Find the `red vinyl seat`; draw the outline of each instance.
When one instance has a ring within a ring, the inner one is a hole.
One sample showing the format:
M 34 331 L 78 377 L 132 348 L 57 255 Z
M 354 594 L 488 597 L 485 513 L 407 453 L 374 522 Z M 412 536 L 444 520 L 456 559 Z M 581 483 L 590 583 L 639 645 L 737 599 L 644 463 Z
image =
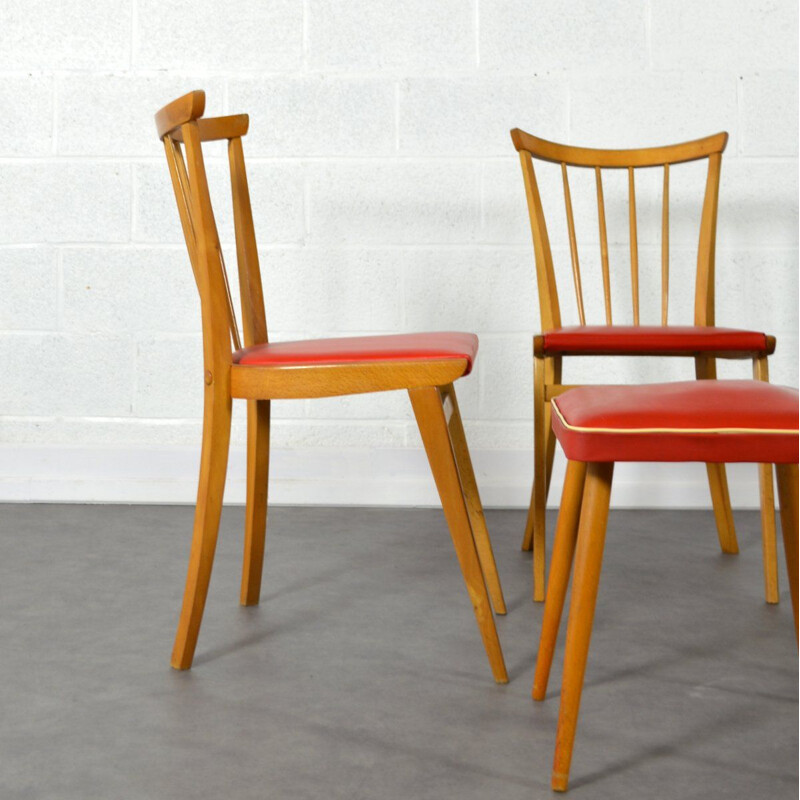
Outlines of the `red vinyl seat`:
M 478 338 L 474 334 L 455 332 L 427 333 L 334 338 L 261 344 L 233 352 L 233 363 L 249 366 L 298 366 L 391 361 L 424 361 L 448 359 L 464 359 L 467 363 L 464 376 L 471 371 L 478 349 Z
M 766 335 L 762 332 L 707 326 L 614 326 L 579 326 L 563 327 L 548 331 L 542 335 L 544 353 L 549 355 L 562 354 L 612 355 L 661 354 L 686 354 L 720 352 L 737 353 L 770 353 L 770 348 Z
M 553 430 L 569 460 L 586 462 L 665 461 L 798 463 L 798 390 L 757 381 L 727 380 L 723 381 L 693 381 L 635 386 L 589 386 L 573 389 L 553 399 Z

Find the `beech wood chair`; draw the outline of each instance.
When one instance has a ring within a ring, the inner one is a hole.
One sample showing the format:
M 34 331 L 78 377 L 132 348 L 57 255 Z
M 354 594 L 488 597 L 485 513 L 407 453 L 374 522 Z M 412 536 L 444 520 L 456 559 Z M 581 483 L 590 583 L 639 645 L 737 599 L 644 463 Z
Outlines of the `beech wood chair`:
M 477 350 L 477 336 L 463 333 L 437 333 L 269 343 L 260 272 L 242 144 L 250 122 L 246 114 L 204 119 L 205 92 L 196 90 L 167 104 L 155 116 L 158 135 L 163 142 L 186 244 L 201 301 L 204 361 L 204 422 L 197 505 L 185 592 L 171 662 L 176 669 L 190 669 L 200 628 L 216 545 L 229 451 L 232 399 L 247 400 L 247 489 L 243 569 L 240 602 L 249 606 L 259 602 L 266 528 L 270 422 L 270 403 L 272 399 L 324 397 L 402 389 L 408 391 L 494 678 L 504 684 L 508 678 L 492 612 L 505 613 L 504 600 L 452 382 L 469 373 Z M 206 177 L 202 143 L 227 139 L 244 338 L 240 338 Z
M 522 549 L 533 550 L 533 591 L 536 602 L 545 599 L 545 510 L 556 446 L 550 424 L 552 398 L 573 387 L 562 384 L 562 360 L 569 356 L 678 356 L 694 358 L 697 379 L 716 378 L 716 358 L 752 360 L 754 378 L 768 382 L 768 356 L 775 351 L 775 338 L 759 332 L 715 327 L 715 243 L 721 158 L 729 136 L 723 132 L 705 138 L 669 146 L 626 150 L 594 149 L 557 144 L 513 128 L 511 138 L 520 157 L 533 238 L 542 333 L 533 339 L 534 407 L 534 478 Z M 693 326 L 677 326 L 669 323 L 669 205 L 670 171 L 673 166 L 707 158 L 708 168 L 700 227 L 695 286 Z M 639 270 L 635 178 L 636 169 L 661 167 L 663 174 L 660 325 L 640 325 Z M 594 170 L 596 186 L 605 325 L 587 325 L 580 265 L 567 167 Z M 626 169 L 628 180 L 630 263 L 633 325 L 619 325 L 612 320 L 611 272 L 602 177 L 603 169 Z M 560 164 L 579 326 L 562 327 L 558 293 L 548 232 L 533 163 L 533 159 Z M 778 603 L 778 580 L 773 486 L 771 468 L 767 463 L 759 468 L 765 593 L 767 603 Z M 724 553 L 739 552 L 724 465 L 708 463 L 707 471 L 720 547 Z
M 614 463 L 620 461 L 701 461 L 713 463 L 748 462 L 776 464 L 782 529 L 796 636 L 798 627 L 798 391 L 757 381 L 695 381 L 627 387 L 595 386 L 577 388 L 554 399 L 552 425 L 568 461 L 556 531 L 532 694 L 535 700 L 544 700 L 573 560 L 574 568 L 551 788 L 563 792 L 567 786 L 586 663 L 597 596 L 605 538 Z

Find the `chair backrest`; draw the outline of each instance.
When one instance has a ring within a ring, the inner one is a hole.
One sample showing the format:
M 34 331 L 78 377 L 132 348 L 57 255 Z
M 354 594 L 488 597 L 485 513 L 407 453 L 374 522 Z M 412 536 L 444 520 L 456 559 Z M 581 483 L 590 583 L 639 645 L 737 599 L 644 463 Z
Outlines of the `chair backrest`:
M 248 132 L 249 118 L 245 114 L 203 119 L 205 92 L 197 90 L 178 98 L 157 112 L 155 118 L 158 135 L 163 143 L 188 252 L 201 300 L 204 352 L 207 371 L 231 363 L 232 350 L 242 346 L 207 181 L 202 143 L 227 139 L 244 340 L 245 346 L 267 342 L 267 329 L 262 286 L 241 138 Z
M 694 320 L 696 325 L 714 325 L 714 278 L 716 227 L 721 159 L 729 134 L 722 132 L 705 138 L 670 146 L 623 150 L 590 149 L 559 144 L 538 138 L 515 128 L 511 133 L 513 143 L 520 156 L 533 238 L 542 329 L 546 331 L 561 326 L 561 315 L 550 244 L 533 159 L 560 164 L 561 171 L 574 286 L 580 324 L 586 325 L 580 266 L 567 167 L 592 169 L 595 173 L 602 277 L 606 324 L 613 325 L 608 239 L 602 177 L 602 169 L 626 169 L 628 178 L 629 232 L 633 324 L 640 324 L 638 240 L 634 173 L 636 169 L 661 167 L 663 171 L 663 191 L 661 231 L 661 325 L 668 325 L 669 285 L 669 202 L 670 166 L 707 158 L 708 167 L 700 226 L 695 287 Z

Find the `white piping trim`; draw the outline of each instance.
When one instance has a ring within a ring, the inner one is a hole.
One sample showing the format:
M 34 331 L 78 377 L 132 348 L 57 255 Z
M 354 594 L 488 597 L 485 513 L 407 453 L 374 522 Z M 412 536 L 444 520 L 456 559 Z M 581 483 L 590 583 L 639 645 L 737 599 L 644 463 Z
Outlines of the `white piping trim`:
M 640 433 L 688 433 L 692 434 L 713 433 L 778 434 L 799 434 L 800 430 L 795 429 L 735 428 L 620 428 L 594 427 L 586 427 L 570 425 L 565 419 L 558 406 L 555 397 L 551 402 L 551 404 L 562 424 L 569 430 L 578 432 L 627 434 Z

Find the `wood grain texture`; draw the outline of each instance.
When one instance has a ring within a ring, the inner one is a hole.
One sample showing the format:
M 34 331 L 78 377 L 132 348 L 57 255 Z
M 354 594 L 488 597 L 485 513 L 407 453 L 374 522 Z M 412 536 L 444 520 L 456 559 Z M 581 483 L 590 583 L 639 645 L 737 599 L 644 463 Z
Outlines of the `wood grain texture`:
M 268 335 L 262 284 L 249 190 L 241 138 L 237 136 L 229 140 L 228 149 L 235 237 L 242 312 L 244 342 L 246 347 L 268 342 Z
M 469 451 L 454 387 L 450 384 L 441 389 L 446 420 L 452 444 L 475 543 L 481 566 L 495 614 L 506 614 L 506 606 L 486 522 L 485 516 Z
M 699 139 L 677 144 L 658 147 L 614 150 L 579 147 L 552 142 L 532 135 L 519 129 L 511 129 L 512 141 L 517 151 L 530 153 L 538 159 L 558 163 L 565 163 L 570 166 L 591 168 L 600 167 L 604 168 L 653 167 L 661 166 L 666 163 L 673 164 L 703 159 L 715 153 L 723 153 L 728 140 L 728 133 L 722 132 Z
M 484 577 L 485 572 L 496 611 L 504 613 L 505 605 L 452 383 L 467 372 L 467 358 L 370 361 L 319 365 L 246 366 L 235 364 L 232 349 L 241 349 L 240 334 L 209 190 L 202 147 L 204 141 L 227 139 L 244 341 L 247 346 L 267 344 L 268 338 L 262 283 L 242 141 L 249 124 L 247 115 L 202 119 L 206 96 L 200 90 L 173 101 L 158 112 L 155 123 L 163 143 L 186 244 L 200 298 L 203 341 L 205 396 L 202 452 L 196 512 L 188 575 L 172 659 L 175 669 L 190 668 L 198 638 L 213 563 L 226 474 L 233 397 L 248 400 L 247 463 L 247 498 L 240 602 L 246 606 L 259 602 L 267 518 L 271 399 L 310 398 L 402 389 L 411 391 L 429 457 L 495 679 L 505 683 L 507 677 Z M 450 402 L 449 425 L 444 415 L 440 385 Z
M 183 601 L 171 659 L 172 668 L 182 670 L 190 668 L 197 642 L 209 586 L 216 546 L 226 476 L 229 447 L 232 403 L 225 377 L 206 386 L 200 472 L 192 542 Z
M 613 463 L 590 463 L 587 468 L 575 555 L 574 573 L 567 632 L 559 714 L 551 786 L 556 791 L 565 791 L 567 787 L 575 735 L 593 622 L 605 540 L 613 470 Z
M 759 464 L 759 478 L 763 566 L 766 603 L 775 604 L 779 602 L 779 586 L 777 548 L 777 537 L 773 475 L 772 464 Z M 769 382 L 768 361 L 766 355 L 753 360 L 753 376 L 755 380 Z
M 409 389 L 411 402 L 441 501 L 450 532 L 494 677 L 497 683 L 508 683 L 508 677 L 492 612 L 491 604 L 473 535 L 469 513 L 459 477 L 458 468 L 444 412 L 440 390 L 434 387 Z
M 522 151 L 520 157 L 534 248 L 539 305 L 542 330 L 550 330 L 561 326 L 561 321 L 556 282 L 549 239 L 537 182 L 530 152 Z
M 629 203 L 629 232 L 631 263 L 631 278 L 633 313 L 633 319 L 634 325 L 639 325 L 640 315 L 639 290 L 638 232 L 637 227 L 634 169 L 629 166 L 628 171 Z
M 545 697 L 571 570 L 578 530 L 587 466 L 584 462 L 568 461 L 554 541 L 552 557 L 547 586 L 546 598 L 532 690 L 532 698 L 541 702 Z
M 721 167 L 721 153 L 714 153 L 709 158 L 707 177 L 701 220 L 696 277 L 694 325 L 715 325 L 715 257 L 717 221 Z
M 514 128 L 511 134 L 522 168 L 534 249 L 541 330 L 547 332 L 561 327 L 560 305 L 550 244 L 533 160 L 557 163 L 561 171 L 572 267 L 572 283 L 576 294 L 579 322 L 583 325 L 590 312 L 582 292 L 577 240 L 567 171 L 569 167 L 589 168 L 595 171 L 605 324 L 613 324 L 608 238 L 602 169 L 627 169 L 633 324 L 640 324 L 640 286 L 635 176 L 635 169 L 653 167 L 663 169 L 663 200 L 661 214 L 661 325 L 668 325 L 670 280 L 669 259 L 669 190 L 672 168 L 685 162 L 706 159 L 708 163 L 702 210 L 695 282 L 694 322 L 698 325 L 713 325 L 715 320 L 714 301 L 715 253 L 721 158 L 728 138 L 725 132 L 688 142 L 660 147 L 626 150 L 606 150 L 576 147 L 550 142 Z M 531 549 L 543 522 L 553 449 L 548 426 L 534 420 L 534 460 L 539 470 L 544 459 L 544 488 L 539 483 L 539 476 L 535 472 L 523 541 L 523 549 Z M 711 465 L 707 468 L 721 544 L 727 553 L 737 550 L 724 465 Z M 664 354 L 659 351 L 621 350 L 574 352 L 569 356 L 630 356 L 687 357 L 712 362 L 715 358 L 751 359 L 772 354 L 775 346 L 774 337 L 768 336 L 764 352 L 747 351 L 704 353 L 689 351 Z M 544 387 L 534 376 L 534 410 L 543 407 L 545 417 L 551 398 L 569 389 L 554 373 L 544 378 Z M 767 505 L 770 501 L 765 492 L 763 501 L 765 554 L 765 564 L 773 564 L 769 541 L 773 538 Z M 544 336 L 534 336 L 534 358 L 545 360 Z M 768 598 L 775 595 L 768 589 Z
M 601 253 L 601 262 L 606 324 L 612 325 L 612 309 L 608 242 L 602 176 L 600 167 L 595 167 L 596 188 L 598 212 L 598 219 Z
M 661 279 L 662 288 L 661 293 L 661 324 L 666 326 L 668 322 L 669 298 L 669 164 L 665 164 L 663 178 L 662 213 L 662 223 L 661 264 L 662 268 Z
M 205 92 L 201 90 L 194 90 L 174 100 L 155 113 L 155 123 L 159 139 L 162 139 L 179 127 L 186 123 L 197 119 L 203 115 L 205 107 Z
M 442 386 L 453 382 L 464 375 L 467 367 L 467 359 L 441 359 L 437 360 L 391 361 L 378 362 L 266 367 L 234 364 L 231 368 L 231 384 L 233 397 L 253 399 L 289 399 L 325 397 L 394 390 L 425 386 Z
M 263 567 L 267 517 L 270 440 L 270 400 L 249 400 L 247 404 L 247 462 L 244 552 L 240 596 L 240 604 L 244 606 L 257 605 L 259 601 Z
M 737 554 L 739 550 L 730 500 L 725 465 L 717 463 L 707 463 L 706 468 L 719 542 L 722 552 L 729 554 Z M 713 359 L 705 358 L 696 358 L 695 363 L 696 379 L 716 379 L 716 367 Z
M 530 540 L 533 551 L 532 570 L 532 593 L 534 602 L 543 602 L 545 593 L 546 552 L 545 515 L 547 486 L 546 481 L 547 468 L 546 463 L 547 434 L 546 427 L 548 423 L 544 393 L 546 364 L 544 359 L 535 358 L 534 363 L 534 425 L 536 432 L 534 439 L 534 461 L 533 500 L 529 514 L 530 526 L 526 525 L 526 540 Z
M 244 136 L 249 130 L 249 116 L 245 113 L 235 115 L 208 118 L 197 118 L 197 122 L 199 135 L 202 142 L 221 140 L 229 140 Z M 170 136 L 176 141 L 183 141 L 183 135 L 180 127 L 170 131 Z
M 566 164 L 562 163 L 561 166 L 563 187 L 567 220 L 573 276 L 573 280 L 580 323 L 582 325 L 586 324 L 581 278 L 573 211 Z

